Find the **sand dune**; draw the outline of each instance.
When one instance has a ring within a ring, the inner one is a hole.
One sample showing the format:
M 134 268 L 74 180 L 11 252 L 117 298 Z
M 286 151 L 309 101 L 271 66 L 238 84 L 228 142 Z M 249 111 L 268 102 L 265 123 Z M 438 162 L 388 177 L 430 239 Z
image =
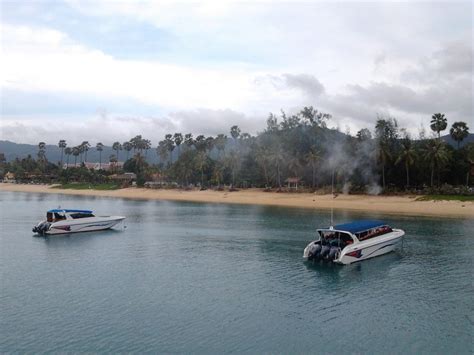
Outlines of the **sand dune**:
M 383 213 L 428 216 L 459 217 L 474 217 L 474 202 L 446 201 L 415 201 L 415 197 L 400 196 L 339 195 L 335 200 L 329 195 L 318 195 L 310 193 L 287 193 L 265 192 L 259 189 L 250 189 L 233 192 L 221 192 L 209 190 L 203 191 L 161 190 L 138 188 L 130 188 L 108 191 L 90 190 L 52 189 L 51 186 L 41 185 L 0 184 L 0 191 L 12 191 L 32 193 L 50 193 L 76 195 L 113 197 L 135 199 L 186 201 L 216 203 L 248 204 L 321 209 L 329 208 L 362 211 L 371 211 Z

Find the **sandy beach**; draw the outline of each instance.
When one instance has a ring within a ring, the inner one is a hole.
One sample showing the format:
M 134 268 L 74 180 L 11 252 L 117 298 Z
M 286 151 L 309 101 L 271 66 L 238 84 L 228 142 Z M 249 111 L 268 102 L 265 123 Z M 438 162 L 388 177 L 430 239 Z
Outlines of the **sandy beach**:
M 203 191 L 159 190 L 140 188 L 130 188 L 106 191 L 96 190 L 84 190 L 60 189 L 45 185 L 27 185 L 2 183 L 0 187 L 0 191 L 6 191 L 32 193 L 49 193 L 75 195 L 108 197 L 151 200 L 189 201 L 196 202 L 246 204 L 304 208 L 325 209 L 329 208 L 360 211 L 372 211 L 382 213 L 428 216 L 459 217 L 474 217 L 474 202 L 448 201 L 415 201 L 416 197 L 398 196 L 339 195 L 334 200 L 331 195 L 319 195 L 311 193 L 287 193 L 265 192 L 259 189 L 250 189 L 233 192 L 222 192 L 209 190 Z

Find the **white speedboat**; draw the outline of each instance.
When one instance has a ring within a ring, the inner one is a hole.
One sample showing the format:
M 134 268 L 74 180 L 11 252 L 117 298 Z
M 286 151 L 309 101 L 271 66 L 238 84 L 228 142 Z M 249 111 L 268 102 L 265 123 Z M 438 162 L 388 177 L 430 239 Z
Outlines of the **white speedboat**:
M 400 229 L 393 229 L 385 223 L 381 221 L 375 221 L 364 220 L 355 222 L 337 225 L 333 227 L 317 229 L 318 239 L 312 242 L 304 249 L 303 258 L 307 260 L 319 261 L 317 260 L 330 261 L 341 264 L 349 264 L 370 258 L 388 253 L 394 250 L 401 240 L 405 233 Z
M 46 220 L 40 222 L 33 228 L 33 232 L 43 235 L 49 235 L 95 231 L 110 229 L 126 218 L 122 216 L 95 216 L 92 211 L 88 210 L 62 209 L 54 209 L 47 211 Z

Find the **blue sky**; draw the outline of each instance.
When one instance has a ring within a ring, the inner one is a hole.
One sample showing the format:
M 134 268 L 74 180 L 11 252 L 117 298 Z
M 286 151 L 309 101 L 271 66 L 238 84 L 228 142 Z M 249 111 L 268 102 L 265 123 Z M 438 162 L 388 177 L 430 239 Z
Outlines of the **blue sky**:
M 255 133 L 263 129 L 268 112 L 296 112 L 304 105 L 312 105 L 333 115 L 330 125 L 353 134 L 362 127 L 373 128 L 377 114 L 393 116 L 415 136 L 421 125 L 427 126 L 432 112 L 445 112 L 451 122 L 465 120 L 474 128 L 472 102 L 472 3 L 390 2 L 366 3 L 352 2 L 217 2 L 117 1 L 1 1 L 1 124 L 0 139 L 32 143 L 42 140 L 54 142 L 64 137 L 70 141 L 99 140 L 105 143 L 127 139 L 136 134 L 143 134 L 156 143 L 165 133 L 177 131 L 210 134 L 225 132 L 235 123 L 245 131 Z

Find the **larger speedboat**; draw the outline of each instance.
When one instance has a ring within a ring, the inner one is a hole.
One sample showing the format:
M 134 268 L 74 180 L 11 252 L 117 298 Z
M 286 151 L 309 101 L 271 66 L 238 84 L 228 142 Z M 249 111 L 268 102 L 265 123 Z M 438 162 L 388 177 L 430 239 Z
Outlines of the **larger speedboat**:
M 126 218 L 122 216 L 95 216 L 92 211 L 88 210 L 62 209 L 54 209 L 47 211 L 46 220 L 40 222 L 33 228 L 33 232 L 43 235 L 49 235 L 95 231 L 110 229 Z
M 341 264 L 349 264 L 377 256 L 385 254 L 394 250 L 401 240 L 405 233 L 400 229 L 393 229 L 385 223 L 381 221 L 374 221 L 364 220 L 355 222 L 337 225 L 333 227 L 325 228 L 317 230 L 318 238 L 312 242 L 304 249 L 303 258 L 309 260 L 318 261 L 316 260 L 330 261 Z

